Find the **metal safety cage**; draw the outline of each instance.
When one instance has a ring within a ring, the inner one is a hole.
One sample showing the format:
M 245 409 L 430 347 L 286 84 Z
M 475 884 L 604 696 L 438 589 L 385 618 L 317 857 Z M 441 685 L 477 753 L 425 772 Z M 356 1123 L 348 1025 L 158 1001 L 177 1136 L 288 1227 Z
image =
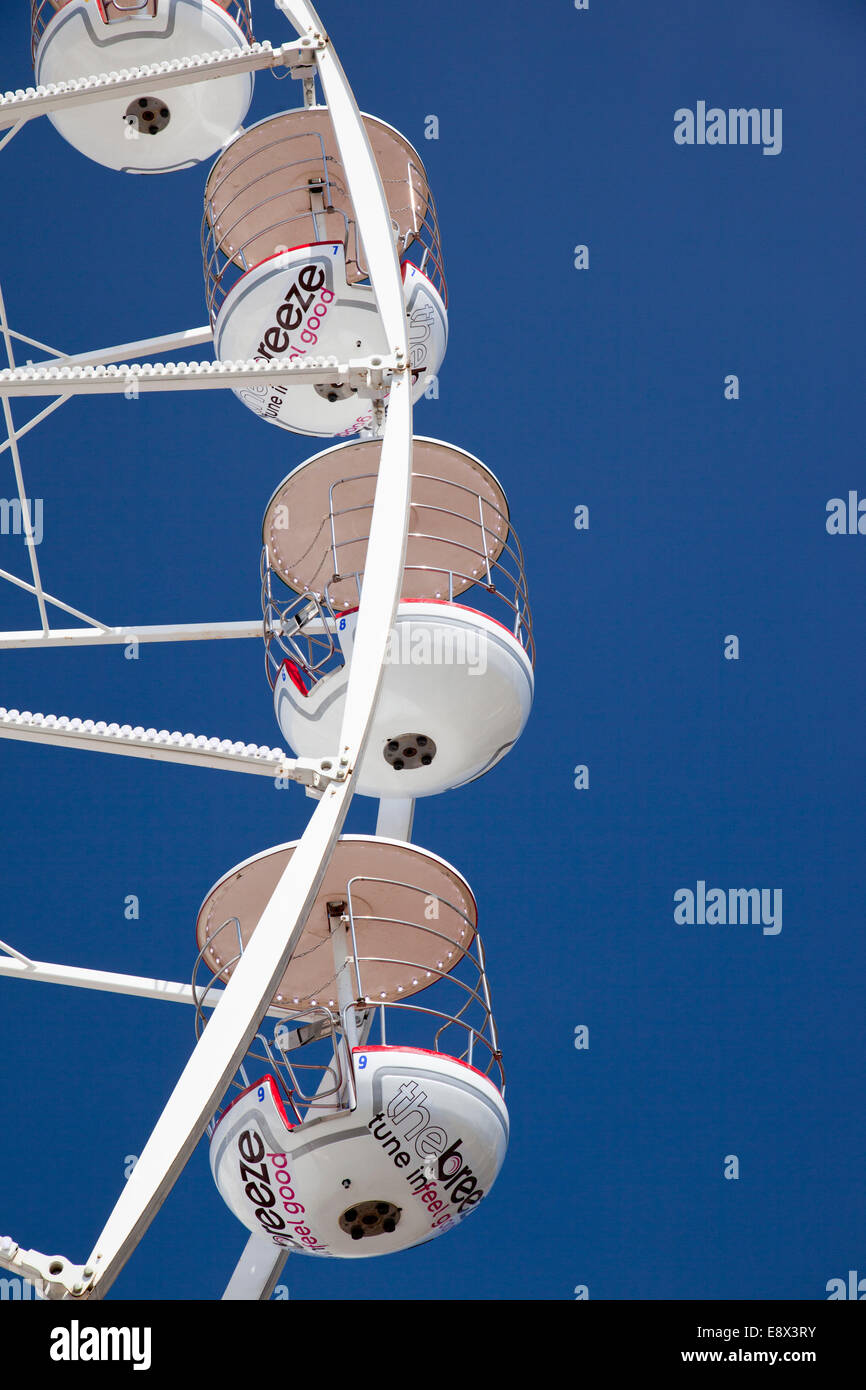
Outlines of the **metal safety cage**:
M 505 1095 L 505 1078 L 486 970 L 485 955 L 481 938 L 468 916 L 451 901 L 406 882 L 360 874 L 348 881 L 346 909 L 353 956 L 352 966 L 357 995 L 356 1003 L 347 1007 L 357 1012 L 375 1007 L 379 1046 L 417 1047 L 461 1061 L 490 1077 Z M 364 885 L 383 884 L 412 892 L 420 898 L 417 919 L 385 918 L 363 910 Z M 358 930 L 369 933 L 371 928 L 400 928 L 406 939 L 406 952 L 399 957 L 359 953 Z M 408 986 L 396 990 L 405 998 L 394 997 L 394 991 L 376 989 L 374 974 L 392 975 L 394 968 L 410 971 Z M 463 950 L 454 938 L 436 926 L 442 911 L 463 922 L 470 944 Z M 435 1004 L 416 1003 L 416 995 L 428 989 L 435 989 Z M 370 1045 L 376 1045 L 376 1035 L 371 1032 Z
M 473 607 L 509 628 L 535 665 L 535 648 L 522 545 L 507 515 L 488 499 L 464 485 L 425 473 L 413 473 L 413 483 L 426 481 L 448 491 L 454 503 L 449 507 L 413 501 L 413 510 L 424 527 L 409 526 L 408 542 L 447 547 L 449 554 L 458 551 L 458 563 L 440 567 L 432 563 L 404 565 L 403 598 L 412 598 L 413 575 L 436 602 L 460 602 L 468 591 Z M 352 546 L 366 547 L 370 534 L 363 529 L 370 516 L 369 506 L 339 507 L 338 488 L 375 475 L 358 475 L 335 482 L 330 489 L 330 539 L 334 578 L 325 586 L 324 599 L 329 609 L 338 616 L 359 606 L 364 570 L 342 569 L 341 559 Z M 357 533 L 337 539 L 337 521 L 355 516 L 359 524 Z M 461 541 L 454 538 L 451 522 L 466 523 L 470 539 Z M 501 522 L 503 532 L 493 535 L 491 513 Z
M 351 285 L 369 281 L 369 266 L 359 234 L 344 167 L 319 130 L 279 131 L 279 118 L 272 118 L 245 132 L 245 136 L 273 124 L 274 137 L 231 160 L 224 172 L 219 171 L 234 147 L 230 145 L 214 164 L 206 187 L 201 242 L 207 306 L 212 328 L 227 297 L 243 275 L 275 255 L 314 243 L 340 242 L 344 249 L 346 277 Z M 407 155 L 404 177 L 382 177 L 400 264 L 413 264 L 425 275 L 448 306 L 437 212 L 423 166 Z M 243 134 L 233 144 L 239 146 L 245 138 Z M 303 108 L 307 112 L 326 108 Z
M 452 492 L 454 506 L 446 507 L 413 502 L 413 512 L 424 519 L 424 529 L 409 526 L 409 541 L 447 545 L 450 552 L 460 550 L 458 563 L 440 567 L 435 564 L 406 564 L 403 574 L 403 598 L 407 598 L 413 574 L 427 586 L 431 583 L 434 602 L 455 603 L 469 590 L 473 606 L 510 630 L 535 665 L 535 642 L 532 633 L 532 618 L 522 546 L 508 517 L 487 498 L 465 485 L 424 473 L 413 473 L 413 481 L 429 481 Z M 345 478 L 331 486 L 331 554 L 334 559 L 334 578 L 325 585 L 324 599 L 333 614 L 346 613 L 360 605 L 364 570 L 342 571 L 341 558 L 351 546 L 366 546 L 370 536 L 360 524 L 358 535 L 336 540 L 335 522 L 342 517 L 370 518 L 370 506 L 338 507 L 336 491 L 342 483 L 356 482 L 358 478 Z M 449 531 L 449 520 L 468 524 L 476 534 L 469 542 L 457 541 Z M 493 532 L 486 513 L 494 513 L 505 529 L 505 541 Z
M 418 524 L 410 525 L 401 601 L 463 603 L 466 595 L 470 607 L 506 627 L 523 647 L 534 666 L 535 648 L 523 549 L 507 514 L 489 498 L 462 484 L 432 474 L 413 472 L 413 514 Z M 376 474 L 363 473 L 339 478 L 329 489 L 329 511 L 320 528 L 321 550 L 304 558 L 309 567 L 331 575 L 319 590 L 307 589 L 300 595 L 284 582 L 266 543 L 261 556 L 262 600 L 268 676 L 272 688 L 282 662 L 273 647 L 278 632 L 283 656 L 294 662 L 314 683 L 343 662 L 333 636 L 338 618 L 359 608 L 364 570 L 353 566 L 359 556 L 366 563 L 371 507 L 367 502 L 341 507 L 339 489 L 367 481 L 374 485 Z M 416 500 L 416 485 L 433 484 L 437 497 L 447 497 L 452 506 Z M 413 550 L 430 558 L 424 563 L 412 563 Z M 435 564 L 437 550 L 451 563 Z
M 347 1047 L 340 1033 L 339 1012 L 321 1004 L 298 1010 L 277 1010 L 280 1016 L 270 1031 L 265 1020 L 254 1037 L 223 1100 L 208 1126 L 208 1136 L 212 1134 L 220 1117 L 240 1092 L 246 1091 L 266 1074 L 274 1078 L 290 1122 L 298 1124 L 318 1113 L 331 1113 L 354 1104 L 354 1093 L 350 1080 L 352 1069 Z M 219 1000 L 210 993 L 224 985 L 244 952 L 238 918 L 232 918 L 223 923 L 205 942 L 195 962 L 192 979 L 196 1036 L 200 1038 L 208 1022 L 209 1013 Z M 216 973 L 204 958 L 214 938 L 233 924 L 237 930 L 237 949 L 232 956 L 219 962 L 220 968 Z M 302 1047 L 305 1061 L 291 1060 L 289 1055 Z
M 336 620 L 315 594 L 299 595 L 285 588 L 270 565 L 268 548 L 264 545 L 261 556 L 261 595 L 266 674 L 272 690 L 283 666 L 287 661 L 305 675 L 311 686 L 324 676 L 344 665 L 344 659 L 334 636 Z
M 296 1122 L 355 1106 L 353 1070 L 346 1037 L 368 1036 L 368 1046 L 417 1048 L 462 1062 L 490 1079 L 505 1095 L 505 1075 L 487 975 L 483 943 L 470 918 L 450 900 L 403 881 L 361 874 L 348 881 L 344 917 L 353 950 L 349 964 L 357 997 L 340 1011 L 336 988 L 328 1002 L 297 1001 L 278 995 L 270 1010 L 280 1014 L 270 1037 L 263 1025 L 257 1033 L 211 1126 L 232 1100 L 232 1092 L 246 1090 L 268 1073 L 276 1079 L 288 1116 Z M 239 918 L 231 918 L 209 933 L 196 960 L 192 979 L 198 1037 L 206 1025 L 210 990 L 227 982 L 245 947 Z M 418 897 L 418 912 L 409 918 L 384 917 L 364 910 L 364 893 L 372 884 L 407 890 Z M 359 938 L 384 929 L 392 938 L 396 927 L 402 944 L 399 956 L 359 951 Z M 214 958 L 215 969 L 205 958 L 216 938 L 233 926 L 231 956 Z M 407 980 L 406 986 L 382 989 L 377 985 L 398 975 Z M 447 915 L 451 932 L 440 930 L 436 922 Z M 303 1048 L 303 1063 L 288 1055 Z M 461 935 L 469 942 L 464 949 L 457 941 Z
M 154 17 L 161 0 L 99 0 L 99 7 L 107 22 L 121 21 L 125 18 Z M 56 14 L 68 4 L 71 0 L 31 0 L 31 57 L 35 67 L 38 46 L 47 27 Z M 254 42 L 250 0 L 203 0 L 204 4 L 213 3 L 223 9 L 236 23 L 249 44 Z M 69 77 L 80 77 L 93 75 L 88 73 L 70 73 Z

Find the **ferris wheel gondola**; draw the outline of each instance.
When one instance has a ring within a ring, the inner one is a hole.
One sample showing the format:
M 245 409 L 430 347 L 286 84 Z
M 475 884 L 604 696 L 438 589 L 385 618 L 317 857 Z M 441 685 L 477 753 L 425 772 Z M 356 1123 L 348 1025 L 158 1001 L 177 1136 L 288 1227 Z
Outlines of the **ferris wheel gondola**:
M 172 62 L 211 51 L 242 53 L 253 40 L 249 0 L 31 0 L 32 53 L 36 82 L 42 86 L 99 73 Z M 227 75 L 215 81 L 163 88 L 158 75 L 147 93 L 119 96 L 114 100 L 51 113 L 49 117 L 62 137 L 80 152 L 109 168 L 130 173 L 157 174 L 187 168 L 209 157 L 238 131 L 252 102 L 254 76 L 249 72 Z
M 522 549 L 511 521 L 504 491 L 492 472 L 473 455 L 437 440 L 415 437 L 409 529 L 400 597 L 386 655 L 386 666 L 367 751 L 359 772 L 358 793 L 379 798 L 432 796 L 474 780 L 499 762 L 519 738 L 528 718 L 534 691 L 534 641 Z M 264 517 L 262 562 L 264 633 L 276 717 L 284 737 L 300 756 L 325 756 L 338 736 L 353 659 L 358 610 L 363 586 L 381 442 L 367 440 L 338 445 L 302 463 L 275 490 Z
M 313 352 L 342 360 L 385 353 L 387 348 L 355 208 L 328 109 L 309 107 L 270 117 L 239 134 L 217 159 L 207 180 L 202 238 L 207 302 L 218 357 L 230 360 L 298 359 Z M 414 400 L 418 399 L 441 366 L 447 342 L 447 293 L 435 204 L 421 158 L 405 138 L 383 121 L 364 115 L 364 127 L 382 177 L 400 269 L 408 324 Z M 324 436 L 355 434 L 374 423 L 373 409 L 351 386 L 326 381 L 288 392 L 278 381 L 267 380 L 236 392 L 243 403 L 263 420 L 294 432 Z
M 226 1203 L 253 1234 L 302 1253 L 348 1258 L 394 1253 L 456 1228 L 484 1199 L 503 1164 L 508 1135 L 504 1078 L 473 894 L 460 874 L 441 858 L 411 845 L 379 837 L 345 835 L 338 843 L 292 959 L 270 1002 L 280 1016 L 271 1033 L 259 1032 L 210 1131 L 210 1160 L 215 1182 Z M 210 987 L 230 979 L 296 846 L 290 844 L 265 851 L 230 870 L 209 892 L 198 916 L 195 990 L 201 1027 Z

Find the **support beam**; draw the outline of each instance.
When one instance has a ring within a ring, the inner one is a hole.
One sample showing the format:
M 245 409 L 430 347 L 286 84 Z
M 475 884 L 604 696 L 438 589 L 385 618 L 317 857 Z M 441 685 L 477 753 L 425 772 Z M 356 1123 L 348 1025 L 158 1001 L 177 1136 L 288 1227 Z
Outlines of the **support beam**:
M 0 648 L 31 648 L 85 645 L 124 645 L 132 642 L 149 643 L 249 639 L 262 637 L 262 619 L 248 621 L 160 625 L 146 625 L 135 627 L 49 629 L 48 633 L 32 630 L 0 632 Z
M 380 800 L 375 832 L 377 836 L 411 842 L 415 805 L 414 798 L 389 798 Z
M 251 1234 L 223 1295 L 221 1301 L 267 1301 L 271 1296 L 288 1257 L 288 1249 L 279 1250 L 270 1240 Z
M 183 983 L 64 965 L 56 963 L 29 960 L 4 942 L 0 942 L 0 976 L 36 982 L 60 985 L 134 997 L 145 998 L 196 1006 L 196 996 L 191 985 Z M 220 986 L 209 986 L 203 1006 L 209 1010 L 216 1006 L 224 991 Z M 288 1011 L 278 1008 L 268 1008 L 266 1016 L 281 1019 L 289 1017 Z M 294 1011 L 291 1015 L 293 1022 L 298 1022 L 298 1015 Z
M 102 992 L 195 1005 L 196 1001 L 191 985 L 181 983 L 40 961 L 23 961 L 19 958 L 8 959 L 0 953 L 0 976 L 87 989 Z M 208 1004 L 215 1003 L 222 993 L 221 989 L 215 987 L 208 992 Z M 0 951 L 12 949 L 0 944 Z

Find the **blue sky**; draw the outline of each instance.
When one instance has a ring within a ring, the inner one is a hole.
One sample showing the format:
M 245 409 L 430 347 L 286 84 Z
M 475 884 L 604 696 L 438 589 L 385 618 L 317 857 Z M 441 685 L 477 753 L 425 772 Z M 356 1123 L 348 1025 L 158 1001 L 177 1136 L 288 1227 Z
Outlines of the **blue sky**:
M 368 8 L 339 3 L 321 8 L 361 106 L 401 129 L 423 155 L 437 200 L 450 296 L 450 341 L 437 400 L 417 407 L 415 428 L 476 453 L 501 479 L 526 556 L 538 651 L 536 705 L 520 745 L 484 780 L 418 806 L 414 839 L 463 871 L 477 897 L 506 1064 L 513 1137 L 503 1173 L 489 1198 L 459 1232 L 390 1260 L 288 1262 L 283 1279 L 294 1299 L 567 1299 L 583 1284 L 592 1299 L 822 1299 L 828 1280 L 864 1266 L 863 591 L 866 537 L 827 535 L 827 500 L 865 489 L 862 413 L 862 80 L 866 19 L 854 0 L 644 4 L 441 5 L 421 13 L 381 0 L 372 31 Z M 113 624 L 255 618 L 261 514 L 276 483 L 319 446 L 256 421 L 228 392 L 73 400 L 21 444 L 28 496 L 44 498 L 43 580 L 49 591 Z M 2 938 L 38 958 L 185 980 L 193 964 L 195 912 L 211 884 L 237 861 L 302 833 L 312 803 L 259 779 L 2 742 Z M 191 1010 L 4 980 L 0 982 L 0 1229 L 26 1245 L 84 1260 L 193 1043 Z M 12 327 L 72 352 L 197 325 L 206 319 L 198 238 L 205 166 L 157 180 L 116 176 L 76 154 L 45 121 L 31 124 L 1 154 L 0 272 Z M 2 705 L 279 744 L 258 643 L 145 646 L 134 663 L 119 648 L 3 653 Z M 202 1144 L 113 1291 L 113 1297 L 218 1298 L 246 1237 L 215 1191 Z M 696 105 L 782 109 L 783 149 L 675 144 L 674 111 Z M 697 884 L 782 890 L 783 930 L 674 922 L 674 893 Z M 0 87 L 30 80 L 24 0 L 0 15 Z M 253 118 L 296 104 L 297 86 L 258 77 Z M 36 626 L 34 603 L 0 587 L 2 628 Z M 21 539 L 0 536 L 0 566 L 25 573 Z M 257 0 L 258 36 L 282 39 L 282 20 Z M 376 805 L 357 798 L 347 826 L 371 833 Z M 9 456 L 0 456 L 0 494 L 15 495 Z M 126 895 L 140 897 L 140 921 L 124 920 Z M 739 636 L 739 660 L 723 658 L 727 635 Z M 427 115 L 439 116 L 439 140 L 424 140 Z M 576 765 L 589 766 L 589 789 L 574 789 Z M 739 1157 L 739 1179 L 724 1179 L 725 1156 Z M 577 244 L 589 247 L 589 269 L 573 268 Z M 723 398 L 729 373 L 739 376 L 739 400 Z M 574 529 L 577 505 L 589 506 L 589 530 Z M 573 1047 L 578 1025 L 589 1027 L 589 1049 Z

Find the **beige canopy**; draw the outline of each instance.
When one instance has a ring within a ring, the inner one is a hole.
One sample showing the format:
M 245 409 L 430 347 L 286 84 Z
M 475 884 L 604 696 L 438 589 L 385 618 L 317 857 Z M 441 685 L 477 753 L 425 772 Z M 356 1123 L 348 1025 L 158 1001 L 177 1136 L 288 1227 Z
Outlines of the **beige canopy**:
M 238 136 L 215 162 L 205 188 L 205 214 L 218 252 L 247 270 L 280 251 L 320 241 L 346 241 L 346 272 L 351 282 L 367 277 L 367 267 L 355 231 L 355 215 L 328 111 L 322 106 L 287 112 L 262 121 Z M 422 229 L 430 198 L 428 182 L 421 160 L 407 140 L 389 125 L 371 116 L 362 117 L 381 175 L 401 255 Z
M 414 995 L 454 969 L 472 945 L 477 924 L 477 909 L 470 888 L 459 873 L 439 857 L 406 843 L 365 836 L 347 836 L 339 840 L 298 946 L 272 1002 L 293 1009 L 315 1004 L 337 1007 L 336 969 L 327 904 L 348 901 L 351 894 L 363 994 L 373 1002 L 390 1002 Z M 196 937 L 206 963 L 216 976 L 227 980 L 240 950 L 237 917 L 242 945 L 247 944 L 296 846 L 292 843 L 266 850 L 227 873 L 208 894 L 198 915 Z M 352 973 L 352 994 L 357 993 Z
M 333 606 L 353 608 L 359 602 L 354 574 L 364 571 L 381 444 L 376 439 L 345 443 L 319 454 L 293 471 L 280 485 L 269 501 L 262 528 L 272 568 L 292 590 L 322 594 L 327 583 Z M 493 564 L 502 552 L 509 530 L 507 499 L 494 475 L 474 456 L 440 441 L 416 437 L 413 443 L 412 503 L 402 599 L 449 599 L 486 580 L 487 563 Z M 332 583 L 336 572 L 345 577 L 344 582 Z

